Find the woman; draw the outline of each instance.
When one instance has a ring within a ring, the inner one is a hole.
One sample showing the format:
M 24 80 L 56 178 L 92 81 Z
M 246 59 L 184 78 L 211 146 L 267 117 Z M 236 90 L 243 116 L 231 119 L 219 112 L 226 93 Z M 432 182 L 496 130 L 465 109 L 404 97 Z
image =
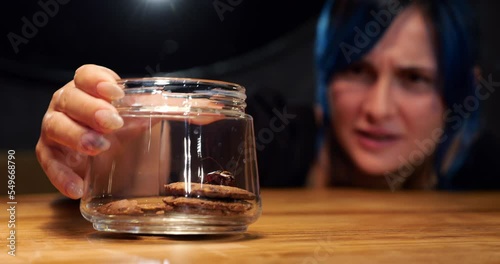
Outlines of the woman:
M 319 136 L 320 150 L 318 161 L 314 164 L 309 180 L 313 186 L 340 185 L 391 188 L 408 187 L 429 189 L 439 187 L 452 189 L 456 175 L 466 157 L 477 130 L 478 111 L 468 112 L 468 117 L 457 120 L 449 109 L 474 93 L 474 60 L 472 44 L 465 22 L 466 7 L 460 3 L 444 1 L 413 1 L 409 4 L 396 1 L 355 1 L 327 1 L 319 21 L 317 39 L 318 79 L 318 101 L 322 111 L 322 131 Z M 94 65 L 84 65 L 76 71 L 74 79 L 55 93 L 42 124 L 42 131 L 37 147 L 37 155 L 44 170 L 55 187 L 68 197 L 79 198 L 82 194 L 82 178 L 86 155 L 95 155 L 107 149 L 109 144 L 102 135 L 121 127 L 123 122 L 109 102 L 124 95 L 116 83 L 118 75 L 109 69 Z M 67 159 L 74 153 L 82 154 L 81 158 Z
M 317 99 L 323 114 L 322 146 L 319 158 L 311 174 L 315 186 L 335 185 L 365 186 L 396 189 L 400 187 L 426 189 L 442 188 L 447 189 L 467 188 L 471 181 L 485 181 L 483 187 L 499 186 L 497 177 L 485 175 L 472 179 L 473 175 L 458 176 L 478 131 L 478 107 L 459 108 L 470 101 L 479 104 L 474 70 L 475 66 L 473 30 L 469 10 L 463 1 L 328 1 L 321 15 L 318 25 L 317 43 L 318 87 Z M 465 181 L 460 177 L 468 177 L 470 181 Z

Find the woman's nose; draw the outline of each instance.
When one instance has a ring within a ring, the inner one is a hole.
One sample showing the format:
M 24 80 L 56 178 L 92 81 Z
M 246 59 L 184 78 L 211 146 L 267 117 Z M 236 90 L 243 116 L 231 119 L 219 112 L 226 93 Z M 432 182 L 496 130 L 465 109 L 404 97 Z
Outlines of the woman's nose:
M 377 123 L 388 119 L 394 116 L 396 112 L 396 108 L 394 95 L 391 88 L 392 82 L 390 77 L 379 77 L 371 86 L 367 93 L 364 101 L 362 107 L 363 114 L 365 114 L 371 123 Z

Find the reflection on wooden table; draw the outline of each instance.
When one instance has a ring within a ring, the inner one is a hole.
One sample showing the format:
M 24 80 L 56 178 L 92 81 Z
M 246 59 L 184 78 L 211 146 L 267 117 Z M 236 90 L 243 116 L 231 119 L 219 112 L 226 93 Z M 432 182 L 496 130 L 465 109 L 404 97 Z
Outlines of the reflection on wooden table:
M 2 235 L 5 244 L 3 253 L 0 257 L 0 263 L 237 263 L 432 263 L 500 263 L 500 192 L 455 193 L 439 192 L 397 192 L 336 189 L 322 190 L 289 189 L 277 190 L 264 189 L 262 193 L 263 203 L 263 213 L 260 219 L 249 227 L 248 232 L 238 235 L 210 236 L 148 236 L 97 232 L 80 214 L 78 201 L 68 200 L 57 194 L 16 196 L 16 257 L 8 256 L 8 227 L 9 210 L 2 210 Z M 2 197 L 1 202 L 8 208 L 6 199 Z

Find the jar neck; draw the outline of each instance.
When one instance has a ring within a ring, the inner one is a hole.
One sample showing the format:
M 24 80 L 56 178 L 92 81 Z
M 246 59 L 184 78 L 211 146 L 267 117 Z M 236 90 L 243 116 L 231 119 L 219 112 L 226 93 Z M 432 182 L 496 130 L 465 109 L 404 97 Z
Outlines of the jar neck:
M 144 78 L 140 79 L 127 79 L 119 80 L 118 83 L 124 90 L 125 96 L 121 99 L 112 102 L 118 110 L 123 109 L 139 111 L 170 113 L 168 112 L 185 113 L 193 112 L 204 113 L 241 114 L 245 112 L 246 104 L 246 96 L 244 87 L 237 84 L 218 81 L 198 79 L 174 78 Z

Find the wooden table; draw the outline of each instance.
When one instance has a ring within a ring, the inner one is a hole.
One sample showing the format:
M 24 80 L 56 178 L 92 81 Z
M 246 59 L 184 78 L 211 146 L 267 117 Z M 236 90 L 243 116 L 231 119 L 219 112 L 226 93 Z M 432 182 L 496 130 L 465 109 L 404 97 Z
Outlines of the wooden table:
M 239 235 L 213 236 L 146 236 L 98 232 L 80 215 L 78 201 L 67 200 L 56 194 L 24 196 L 16 196 L 16 257 L 7 255 L 8 232 L 7 223 L 10 212 L 4 209 L 1 213 L 3 250 L 0 259 L 0 263 L 216 263 L 417 263 L 500 263 L 500 192 L 465 193 L 415 192 L 400 192 L 349 190 L 262 190 L 263 214 L 257 222 L 251 225 L 247 233 Z M 7 200 L 3 197 L 2 204 L 7 207 Z

